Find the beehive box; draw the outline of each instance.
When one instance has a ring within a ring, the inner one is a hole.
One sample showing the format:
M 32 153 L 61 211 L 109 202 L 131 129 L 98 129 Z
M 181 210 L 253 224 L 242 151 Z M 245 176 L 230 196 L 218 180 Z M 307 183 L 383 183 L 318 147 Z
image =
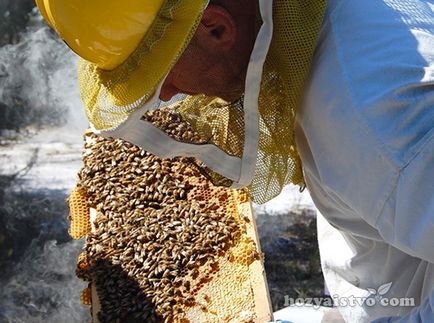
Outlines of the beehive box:
M 92 304 L 91 311 L 94 322 L 268 322 L 271 318 L 271 311 L 262 259 L 255 224 L 247 194 L 242 191 L 215 186 L 204 176 L 194 160 L 187 158 L 161 159 L 121 140 L 105 139 L 86 132 L 85 139 L 84 167 L 79 174 L 80 181 L 70 198 L 71 235 L 77 239 L 87 234 L 84 250 L 77 263 L 77 275 L 89 283 L 89 288 L 82 293 L 82 302 Z M 184 136 L 188 132 L 190 137 L 194 138 L 194 133 L 169 111 L 163 113 L 170 124 L 177 123 L 176 127 L 170 127 L 172 135 Z

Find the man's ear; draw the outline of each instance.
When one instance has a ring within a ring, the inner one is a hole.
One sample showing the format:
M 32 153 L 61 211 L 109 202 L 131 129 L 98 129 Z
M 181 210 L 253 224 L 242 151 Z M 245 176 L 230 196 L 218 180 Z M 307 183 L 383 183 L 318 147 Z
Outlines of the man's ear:
M 216 5 L 209 5 L 204 12 L 197 31 L 197 35 L 203 45 L 204 45 L 209 49 L 213 49 L 217 50 L 222 49 L 230 49 L 235 44 L 237 33 L 237 29 L 236 24 L 231 14 L 227 10 L 220 6 Z

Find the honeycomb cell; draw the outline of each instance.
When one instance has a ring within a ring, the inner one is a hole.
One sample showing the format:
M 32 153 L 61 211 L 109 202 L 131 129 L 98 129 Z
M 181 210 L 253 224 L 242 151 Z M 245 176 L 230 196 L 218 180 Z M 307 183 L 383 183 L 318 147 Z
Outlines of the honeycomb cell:
M 77 266 L 79 270 L 84 270 L 89 269 L 90 265 L 88 261 L 87 254 L 84 252 L 83 252 L 79 254 L 77 261 Z
M 87 305 L 91 305 L 92 303 L 91 289 L 89 288 L 85 288 L 82 292 L 80 296 L 80 300 L 82 304 Z

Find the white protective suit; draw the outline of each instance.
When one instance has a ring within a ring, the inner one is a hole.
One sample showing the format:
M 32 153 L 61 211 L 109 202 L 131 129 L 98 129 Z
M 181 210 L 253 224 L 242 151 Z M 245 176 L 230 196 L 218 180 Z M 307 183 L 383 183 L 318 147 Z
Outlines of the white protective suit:
M 296 128 L 296 140 L 303 163 L 305 179 L 313 199 L 320 212 L 318 223 L 320 252 L 325 279 L 332 296 L 337 294 L 342 299 L 377 297 L 373 306 L 355 304 L 339 307 L 340 312 L 347 322 L 366 322 L 379 318 L 378 322 L 434 322 L 434 0 L 330 0 L 321 33 L 303 103 L 298 112 Z M 415 306 L 395 306 L 396 300 L 406 299 L 413 299 Z M 380 295 L 389 305 L 381 304 Z M 387 316 L 401 316 L 392 320 Z

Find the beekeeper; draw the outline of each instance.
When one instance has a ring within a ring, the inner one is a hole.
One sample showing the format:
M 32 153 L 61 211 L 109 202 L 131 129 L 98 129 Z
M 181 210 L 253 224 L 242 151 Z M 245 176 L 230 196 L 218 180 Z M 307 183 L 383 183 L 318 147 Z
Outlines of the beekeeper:
M 36 0 L 42 15 L 80 58 L 78 77 L 82 99 L 93 131 L 104 136 L 121 137 L 162 157 L 181 155 L 197 157 L 219 184 L 235 187 L 248 187 L 254 201 L 264 202 L 277 195 L 286 183 L 306 184 L 319 211 L 318 219 L 319 243 L 323 270 L 328 287 L 346 322 L 366 322 L 379 318 L 378 322 L 434 322 L 434 3 L 429 0 L 293 0 L 161 0 Z M 144 111 L 157 107 L 159 100 L 167 101 L 178 94 L 188 94 L 179 107 L 180 113 L 206 141 L 200 145 L 176 141 L 155 126 L 141 119 Z

